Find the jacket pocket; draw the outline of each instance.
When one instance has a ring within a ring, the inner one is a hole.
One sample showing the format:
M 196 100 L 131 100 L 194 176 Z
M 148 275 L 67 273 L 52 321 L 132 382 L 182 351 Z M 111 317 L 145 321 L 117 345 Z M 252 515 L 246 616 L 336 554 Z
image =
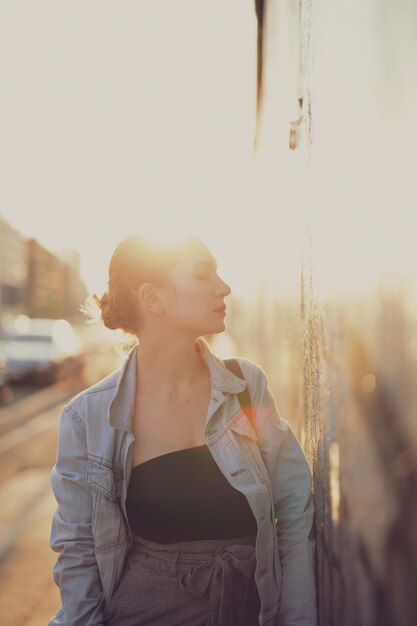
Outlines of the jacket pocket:
M 241 412 L 241 414 L 229 424 L 229 428 L 233 431 L 233 437 L 242 451 L 247 455 L 257 471 L 257 474 L 260 481 L 268 485 L 271 484 L 270 478 L 261 455 L 257 444 L 258 438 L 256 433 L 253 427 L 245 413 Z
M 122 480 L 114 475 L 112 469 L 102 464 L 95 461 L 89 461 L 87 468 L 87 482 L 92 489 L 93 510 L 92 521 L 92 529 L 96 551 L 105 551 L 113 549 L 123 542 L 123 537 L 121 521 L 122 513 L 119 500 L 122 486 Z

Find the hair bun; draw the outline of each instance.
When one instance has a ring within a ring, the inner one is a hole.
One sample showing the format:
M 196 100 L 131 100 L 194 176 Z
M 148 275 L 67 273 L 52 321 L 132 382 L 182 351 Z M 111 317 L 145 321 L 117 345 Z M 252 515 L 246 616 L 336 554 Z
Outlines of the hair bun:
M 101 297 L 94 295 L 94 297 L 100 309 L 103 322 L 106 327 L 112 330 L 115 330 L 123 327 L 123 321 L 119 317 L 112 305 L 110 296 L 107 290 Z

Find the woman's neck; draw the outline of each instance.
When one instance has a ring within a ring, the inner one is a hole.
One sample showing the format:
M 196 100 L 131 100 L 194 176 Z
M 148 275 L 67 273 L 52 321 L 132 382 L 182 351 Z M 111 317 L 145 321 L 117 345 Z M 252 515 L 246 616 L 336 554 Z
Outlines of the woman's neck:
M 186 394 L 209 375 L 208 369 L 199 353 L 195 347 L 195 341 L 186 340 L 182 338 L 161 341 L 161 338 L 141 337 L 137 352 L 137 388 L 140 393 L 152 393 L 157 392 L 166 395 L 179 395 Z

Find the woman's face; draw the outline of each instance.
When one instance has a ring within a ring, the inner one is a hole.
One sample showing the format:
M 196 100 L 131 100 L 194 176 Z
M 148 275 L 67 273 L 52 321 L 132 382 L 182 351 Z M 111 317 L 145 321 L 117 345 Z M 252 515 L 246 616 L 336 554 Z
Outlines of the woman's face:
M 216 260 L 206 246 L 199 240 L 195 238 L 190 238 L 184 247 L 179 260 L 172 271 L 172 277 L 167 287 L 163 288 L 163 295 L 165 302 L 165 313 L 174 330 L 183 331 L 188 331 L 196 336 L 218 333 L 225 329 L 224 321 L 226 313 L 225 297 L 231 293 L 230 287 L 218 276 Z

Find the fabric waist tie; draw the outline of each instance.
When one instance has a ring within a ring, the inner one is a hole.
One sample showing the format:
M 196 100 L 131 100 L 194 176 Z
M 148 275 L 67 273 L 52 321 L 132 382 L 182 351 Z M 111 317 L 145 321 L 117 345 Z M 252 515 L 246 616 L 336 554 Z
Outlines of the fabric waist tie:
M 211 610 L 207 626 L 228 626 L 233 623 L 233 604 L 231 598 L 239 596 L 239 572 L 248 579 L 254 575 L 256 565 L 255 536 L 225 540 L 205 540 L 197 542 L 183 542 L 167 544 L 160 544 L 135 536 L 135 543 L 140 545 L 140 550 L 146 552 L 153 557 L 165 561 L 166 566 L 173 574 L 178 575 L 181 589 L 197 598 L 202 598 L 208 593 Z M 237 589 L 232 588 L 235 584 Z
M 201 598 L 206 594 L 208 587 L 210 591 L 210 605 L 217 608 L 211 612 L 209 624 L 215 626 L 220 623 L 220 617 L 227 620 L 227 614 L 231 609 L 230 598 L 233 594 L 233 583 L 235 579 L 231 570 L 235 568 L 249 579 L 254 572 L 256 564 L 255 552 L 253 546 L 235 544 L 221 550 L 208 560 L 206 559 L 195 565 L 181 577 L 180 582 L 181 588 L 185 589 L 190 594 Z M 217 585 L 211 584 L 213 576 L 218 578 Z M 234 616 L 230 615 L 229 619 L 231 624 Z M 220 594 L 216 591 L 220 587 Z

